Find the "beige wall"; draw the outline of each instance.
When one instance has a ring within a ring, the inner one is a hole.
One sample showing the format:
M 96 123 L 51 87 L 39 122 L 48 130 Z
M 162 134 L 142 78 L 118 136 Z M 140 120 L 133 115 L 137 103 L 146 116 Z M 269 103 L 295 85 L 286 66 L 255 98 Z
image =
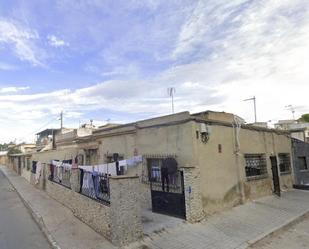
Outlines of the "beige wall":
M 200 168 L 201 176 L 201 184 L 202 200 L 205 213 L 212 213 L 225 208 L 239 204 L 241 200 L 241 195 L 240 184 L 243 178 L 239 169 L 239 164 L 242 164 L 242 158 L 234 155 L 234 137 L 232 128 L 223 126 L 211 126 L 211 133 L 208 142 L 204 143 L 199 139 L 194 138 L 197 145 L 197 152 L 196 156 L 198 160 L 197 166 Z M 221 143 L 222 152 L 218 153 L 218 147 Z M 196 124 L 196 130 L 199 130 L 199 124 Z
M 50 163 L 51 160 L 69 160 L 74 158 L 78 153 L 78 149 L 76 148 L 68 148 L 64 149 L 52 150 L 40 152 L 36 152 L 32 154 L 32 161 L 39 161 L 43 163 Z
M 116 134 L 112 136 L 109 135 L 98 139 L 100 141 L 99 148 L 99 161 L 104 162 L 107 154 L 110 155 L 117 152 L 125 158 L 129 158 L 133 156 L 135 151 L 140 155 L 166 155 L 168 154 L 177 155 L 178 164 L 182 167 L 190 167 L 193 163 L 192 157 L 193 153 L 192 130 L 192 122 L 189 122 L 181 124 L 161 127 L 154 127 L 138 129 L 130 134 Z
M 290 138 L 285 135 L 280 135 L 273 132 L 260 131 L 245 129 L 241 129 L 239 135 L 239 152 L 236 154 L 236 146 L 235 135 L 233 127 L 216 125 L 212 125 L 209 141 L 205 144 L 196 138 L 198 163 L 201 173 L 201 187 L 204 212 L 209 213 L 213 213 L 236 205 L 245 201 L 272 194 L 273 189 L 271 165 L 269 156 L 276 156 L 280 153 L 289 153 L 291 156 L 291 143 Z M 245 173 L 245 162 L 244 155 L 247 154 L 266 154 L 267 162 L 267 167 L 268 177 L 262 179 L 252 180 L 247 179 Z M 285 188 L 292 188 L 292 176 L 289 174 L 281 176 L 281 186 Z M 222 151 L 220 154 L 217 147 L 221 144 Z M 198 123 L 195 128 L 198 130 Z
M 0 156 L 0 165 L 7 165 L 8 163 L 8 159 L 7 155 L 3 156 Z

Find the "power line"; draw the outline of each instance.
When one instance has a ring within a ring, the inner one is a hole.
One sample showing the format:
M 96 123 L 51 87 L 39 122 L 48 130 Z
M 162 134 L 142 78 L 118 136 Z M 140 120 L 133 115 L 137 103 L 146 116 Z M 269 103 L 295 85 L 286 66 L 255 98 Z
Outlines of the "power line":
M 58 119 L 55 117 L 54 117 L 51 119 L 39 128 L 29 133 L 22 137 L 19 137 L 20 140 L 24 140 L 22 139 L 26 138 L 31 135 L 35 135 L 36 133 L 40 131 L 48 125 L 55 121 L 56 120 Z

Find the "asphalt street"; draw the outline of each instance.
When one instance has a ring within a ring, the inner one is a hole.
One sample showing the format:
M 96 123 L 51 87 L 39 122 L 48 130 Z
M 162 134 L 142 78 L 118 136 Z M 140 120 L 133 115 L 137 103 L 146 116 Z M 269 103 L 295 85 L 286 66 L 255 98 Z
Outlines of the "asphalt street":
M 251 247 L 253 249 L 308 249 L 309 247 L 309 217 L 307 217 L 297 224 L 294 225 L 284 230 L 279 233 L 265 239 L 261 241 L 257 244 Z
M 32 218 L 30 214 L 18 195 L 14 189 L 0 170 L 0 249 L 50 249 L 51 247 L 48 242 L 44 235 L 35 222 Z

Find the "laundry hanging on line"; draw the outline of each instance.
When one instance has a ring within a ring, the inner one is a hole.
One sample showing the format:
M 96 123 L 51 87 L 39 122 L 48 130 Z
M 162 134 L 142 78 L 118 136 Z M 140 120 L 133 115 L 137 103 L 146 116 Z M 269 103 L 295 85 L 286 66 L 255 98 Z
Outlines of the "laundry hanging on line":
M 36 169 L 35 180 L 35 184 L 38 184 L 39 182 L 40 177 L 41 175 L 42 165 L 40 161 L 38 161 L 36 165 Z
M 58 161 L 52 160 L 51 163 L 53 165 L 59 168 L 59 167 L 63 167 L 65 170 L 69 170 L 72 169 L 72 164 L 65 163 Z
M 117 175 L 116 164 L 117 163 L 110 163 L 106 164 L 97 165 L 89 166 L 86 165 L 78 166 L 78 168 L 84 170 L 82 171 L 87 172 L 91 173 L 96 172 L 100 174 L 106 174 L 115 176 Z
M 136 166 L 143 161 L 143 157 L 140 155 L 138 156 L 134 156 L 131 158 L 119 161 L 119 166 L 121 166 L 125 168 L 125 169 L 129 169 L 128 168 Z

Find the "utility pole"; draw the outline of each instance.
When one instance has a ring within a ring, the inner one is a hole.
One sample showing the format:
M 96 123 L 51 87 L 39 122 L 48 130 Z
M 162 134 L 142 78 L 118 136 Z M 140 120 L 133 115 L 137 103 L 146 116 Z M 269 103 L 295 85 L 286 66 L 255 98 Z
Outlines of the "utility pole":
M 253 100 L 254 107 L 254 111 L 255 123 L 257 122 L 257 118 L 256 105 L 256 98 L 254 95 L 252 98 L 246 99 L 242 101 L 249 101 Z
M 174 113 L 174 94 L 176 91 L 174 87 L 171 87 L 167 89 L 168 94 L 171 98 L 172 104 L 172 113 Z
M 60 127 L 62 131 L 63 125 L 63 111 L 61 111 L 60 116 L 61 127 Z

